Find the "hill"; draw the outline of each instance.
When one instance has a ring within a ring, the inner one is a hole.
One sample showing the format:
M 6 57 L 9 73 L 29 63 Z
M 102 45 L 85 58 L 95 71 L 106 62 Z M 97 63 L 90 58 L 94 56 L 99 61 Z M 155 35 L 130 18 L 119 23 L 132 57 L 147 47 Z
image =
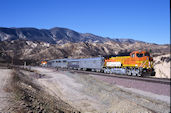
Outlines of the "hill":
M 162 45 L 133 40 L 134 39 L 114 39 L 106 38 L 98 36 L 88 33 L 80 33 L 69 29 L 63 28 L 58 28 L 58 27 L 47 30 L 47 29 L 25 28 L 2 28 L 1 26 L 0 31 L 0 58 L 2 62 L 5 58 L 5 61 L 11 62 L 12 61 L 8 59 L 17 59 L 14 61 L 21 60 L 28 60 L 39 61 L 44 59 L 49 60 L 49 59 L 64 58 L 82 58 L 91 57 L 104 56 L 106 57 L 114 55 L 123 54 L 131 52 L 135 50 L 143 50 L 152 51 L 153 56 L 161 55 L 164 54 L 168 54 L 170 51 L 170 45 L 168 44 Z

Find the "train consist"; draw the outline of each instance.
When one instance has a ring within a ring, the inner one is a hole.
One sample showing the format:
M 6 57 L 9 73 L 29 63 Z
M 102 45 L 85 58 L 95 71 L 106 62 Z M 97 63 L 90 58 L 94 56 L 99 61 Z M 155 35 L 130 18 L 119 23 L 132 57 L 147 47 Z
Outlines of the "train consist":
M 74 59 L 59 59 L 51 60 L 47 62 L 47 66 L 49 67 L 64 68 L 69 69 L 86 70 L 84 71 L 88 70 L 92 71 L 108 73 L 125 74 L 135 76 L 142 76 L 145 74 L 147 74 L 153 76 L 155 75 L 155 72 L 153 68 L 153 59 L 148 52 L 144 51 L 132 51 L 134 52 L 130 53 L 130 56 L 122 56 L 112 57 L 108 59 L 106 59 L 103 57 L 90 58 Z

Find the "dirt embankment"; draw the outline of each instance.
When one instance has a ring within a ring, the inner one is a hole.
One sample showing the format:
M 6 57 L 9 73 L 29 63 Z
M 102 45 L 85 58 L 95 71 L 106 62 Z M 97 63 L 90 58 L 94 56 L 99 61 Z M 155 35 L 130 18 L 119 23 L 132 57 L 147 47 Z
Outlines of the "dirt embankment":
M 10 105 L 10 111 L 18 113 L 24 113 L 28 112 L 37 113 L 47 113 L 45 112 L 54 113 L 63 113 L 78 112 L 78 111 L 68 104 L 60 99 L 61 98 L 56 98 L 48 94 L 47 92 L 43 91 L 41 87 L 37 84 L 35 80 L 39 78 L 43 77 L 43 76 L 36 73 L 28 72 L 30 76 L 26 75 L 28 74 L 23 74 L 22 71 L 18 70 L 14 70 L 12 78 L 9 87 L 8 85 L 8 90 L 13 93 L 10 99 L 11 100 Z
M 154 64 L 154 68 L 156 72 L 156 73 L 155 77 L 160 78 L 171 78 L 170 73 L 171 68 L 170 65 L 171 60 L 170 55 L 171 54 L 166 54 L 168 55 L 163 55 L 155 57 L 154 58 L 155 63 Z
M 46 76 L 47 77 L 41 78 L 43 79 L 38 79 L 38 83 L 43 87 L 45 91 L 49 92 L 51 95 L 60 97 L 63 100 L 76 108 L 80 111 L 84 113 L 86 112 L 91 113 L 111 113 L 115 112 L 124 113 L 130 112 L 131 113 L 149 113 L 158 112 L 167 113 L 171 109 L 170 108 L 167 103 L 151 99 L 141 95 L 136 94 L 132 92 L 127 91 L 118 87 L 114 84 L 109 84 L 100 80 L 95 77 L 91 76 L 92 75 L 84 74 L 72 73 L 68 71 L 63 71 L 52 69 L 36 67 L 32 67 L 32 69 Z

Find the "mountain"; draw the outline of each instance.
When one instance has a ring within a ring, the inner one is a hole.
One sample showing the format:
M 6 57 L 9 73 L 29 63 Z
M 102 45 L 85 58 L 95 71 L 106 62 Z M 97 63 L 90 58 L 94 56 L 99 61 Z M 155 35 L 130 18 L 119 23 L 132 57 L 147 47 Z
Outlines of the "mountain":
M 53 44 L 62 44 L 70 42 L 76 43 L 79 42 L 90 42 L 103 43 L 108 41 L 112 41 L 120 43 L 125 42 L 131 43 L 137 42 L 139 42 L 132 39 L 114 39 L 106 38 L 99 36 L 88 33 L 80 33 L 73 30 L 72 30 L 65 28 L 61 28 L 57 27 L 50 29 L 45 29 L 27 28 L 6 28 L 0 27 L 0 41 L 4 41 L 19 40 L 23 40 L 36 41 L 45 42 Z
M 80 33 L 77 32 L 69 29 L 64 28 L 60 28 L 56 27 L 48 30 L 46 29 L 27 28 L 2 28 L 1 26 L 0 31 L 0 41 L 4 41 L 19 40 L 25 40 L 36 41 L 45 42 L 53 44 L 63 44 L 69 42 L 74 42 L 72 43 L 81 42 L 103 42 L 112 39 L 107 39 L 102 37 L 87 33 L 86 34 Z
M 168 54 L 170 51 L 170 45 L 168 44 L 163 45 L 148 43 L 131 39 L 114 39 L 106 38 L 98 36 L 88 33 L 79 33 L 75 31 L 69 29 L 63 28 L 58 28 L 58 27 L 47 30 L 47 29 L 25 28 L 2 28 L 1 26 L 0 31 L 0 62 L 5 61 L 3 62 L 8 62 L 10 63 L 13 58 L 16 63 L 20 61 L 20 63 L 23 63 L 23 61 L 27 60 L 27 62 L 35 62 L 46 59 L 47 60 L 61 58 L 87 58 L 91 57 L 104 56 L 106 57 L 118 55 L 118 54 L 127 55 L 131 52 L 135 50 L 144 50 L 151 51 L 153 56 L 163 55 L 164 54 Z

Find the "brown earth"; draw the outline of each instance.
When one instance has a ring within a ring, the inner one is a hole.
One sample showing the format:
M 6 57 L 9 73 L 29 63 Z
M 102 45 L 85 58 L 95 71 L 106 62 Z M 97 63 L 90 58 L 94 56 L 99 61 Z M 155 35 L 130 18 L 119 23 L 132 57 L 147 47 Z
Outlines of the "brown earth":
M 17 70 L 11 71 L 13 70 L 2 70 L 3 73 L 1 73 L 1 79 L 0 77 L 1 82 L 0 86 L 3 86 L 3 89 L 0 89 L 0 97 L 1 95 L 0 102 L 4 104 L 0 104 L 0 112 L 6 112 L 19 113 L 32 112 L 43 113 L 47 112 L 56 113 L 69 113 L 73 112 L 77 113 L 79 111 L 74 108 L 70 106 L 70 105 L 63 101 L 59 98 L 54 97 L 48 94 L 47 92 L 43 91 L 41 87 L 35 83 L 35 79 L 41 78 L 42 76 L 38 74 L 33 74 L 32 72 L 32 76 L 28 76 L 23 74 L 21 71 Z
M 77 113 L 82 112 L 84 113 L 89 112 L 93 113 L 116 112 L 122 112 L 141 113 L 139 112 L 147 113 L 160 112 L 165 113 L 169 112 L 170 108 L 168 104 L 162 101 L 150 99 L 132 92 L 123 89 L 114 84 L 109 84 L 98 79 L 90 75 L 71 73 L 67 71 L 56 71 L 55 69 L 51 69 L 36 67 L 31 67 L 31 71 L 29 67 L 25 70 L 18 69 L 12 70 L 2 69 L 0 72 L 0 85 L 5 88 L 0 89 L 0 95 L 6 98 L 5 100 L 0 100 L 1 104 L 3 102 L 4 104 L 0 106 L 0 112 L 12 112 L 16 113 L 20 112 L 37 112 L 41 113 L 45 112 L 64 113 L 68 113 L 73 112 Z

